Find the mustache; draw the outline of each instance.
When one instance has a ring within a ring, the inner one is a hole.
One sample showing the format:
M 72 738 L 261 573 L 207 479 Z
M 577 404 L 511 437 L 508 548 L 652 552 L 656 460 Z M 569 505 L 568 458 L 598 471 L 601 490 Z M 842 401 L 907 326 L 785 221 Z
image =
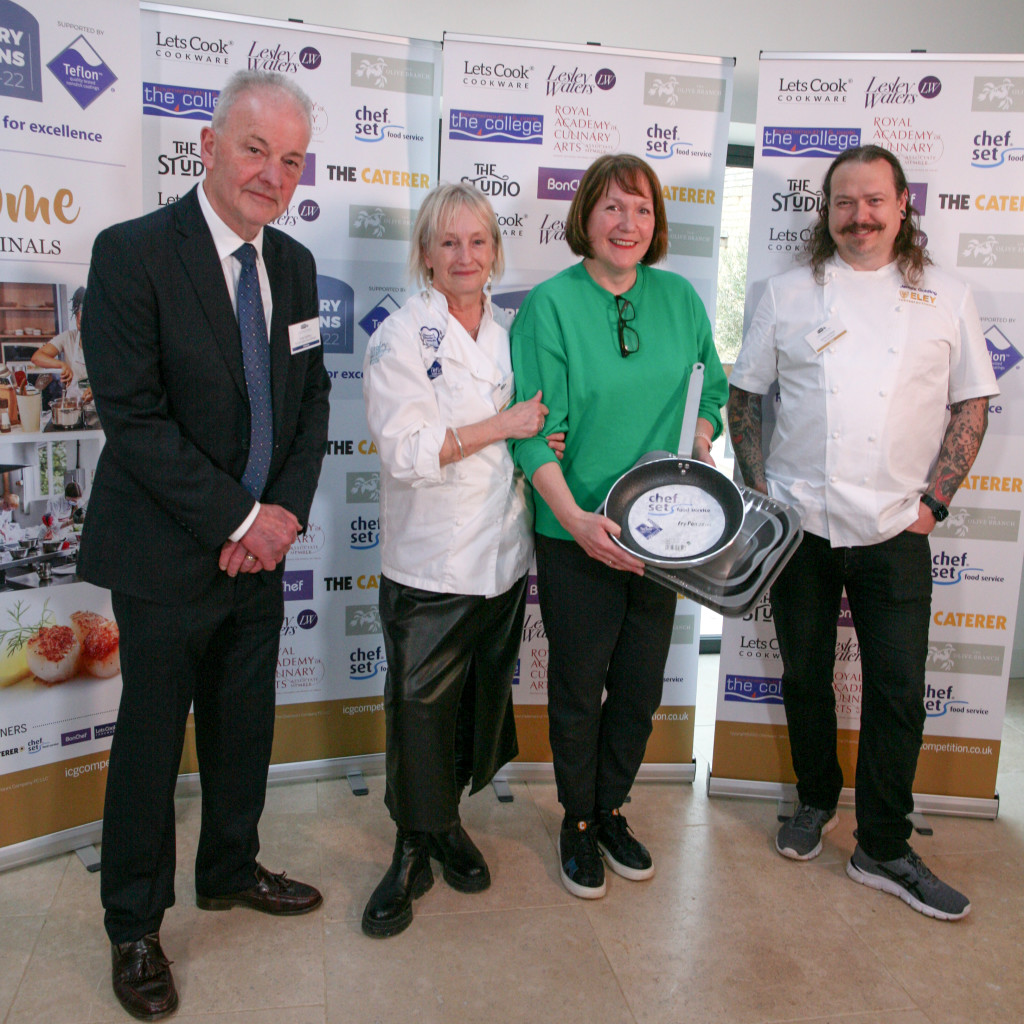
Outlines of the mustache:
M 840 235 L 850 234 L 856 231 L 869 230 L 878 232 L 882 230 L 882 225 L 868 222 L 863 222 L 859 223 L 855 222 L 844 226 L 840 231 Z

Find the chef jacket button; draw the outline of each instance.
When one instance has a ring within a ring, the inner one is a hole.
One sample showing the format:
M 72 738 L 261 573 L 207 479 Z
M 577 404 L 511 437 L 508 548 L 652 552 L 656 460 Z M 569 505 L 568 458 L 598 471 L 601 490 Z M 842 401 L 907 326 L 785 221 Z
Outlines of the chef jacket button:
M 833 305 L 829 307 L 829 313 L 833 315 L 836 313 L 836 306 Z
M 899 351 L 898 350 L 895 346 L 891 346 L 889 350 L 890 353 L 895 354 Z
M 832 483 L 836 483 L 838 479 L 839 478 L 835 475 L 831 475 L 829 479 L 831 484 Z
M 882 397 L 885 397 L 887 393 L 885 389 L 879 391 L 879 395 Z
M 902 305 L 898 303 L 895 307 L 895 311 L 898 312 L 902 311 Z
M 876 436 L 872 434 L 867 436 L 867 440 L 872 443 L 876 441 Z
M 833 386 L 831 389 L 831 393 L 833 394 L 837 394 L 839 390 L 837 386 Z
M 834 431 L 832 434 L 832 438 L 834 439 L 838 439 L 840 435 L 838 431 Z
M 865 476 L 863 476 L 861 481 L 862 485 L 867 485 L 869 482 L 869 477 Z

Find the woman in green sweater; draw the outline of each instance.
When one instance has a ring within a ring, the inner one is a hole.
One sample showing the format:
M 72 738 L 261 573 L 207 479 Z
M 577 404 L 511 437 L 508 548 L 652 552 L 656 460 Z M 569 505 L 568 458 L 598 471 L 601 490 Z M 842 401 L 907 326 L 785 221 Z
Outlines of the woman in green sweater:
M 549 641 L 548 704 L 551 743 L 559 800 L 565 812 L 559 843 L 562 880 L 569 892 L 586 899 L 605 894 L 603 853 L 616 874 L 636 881 L 653 875 L 650 853 L 628 827 L 620 810 L 639 769 L 661 694 L 677 599 L 674 593 L 643 577 L 643 564 L 614 543 L 620 527 L 595 511 L 616 479 L 648 450 L 677 450 L 690 369 L 696 361 L 706 364 L 693 456 L 711 463 L 710 444 L 722 427 L 720 410 L 727 400 L 727 386 L 703 304 L 690 283 L 675 274 L 650 268 L 667 253 L 668 229 L 660 183 L 649 165 L 633 155 L 609 155 L 597 159 L 584 174 L 569 211 L 565 238 L 582 261 L 531 290 L 510 330 L 517 394 L 534 395 L 539 389 L 550 411 L 541 434 L 566 431 L 565 461 L 562 466 L 541 437 L 512 442 L 513 459 L 531 481 L 537 496 L 535 529 L 540 607 Z

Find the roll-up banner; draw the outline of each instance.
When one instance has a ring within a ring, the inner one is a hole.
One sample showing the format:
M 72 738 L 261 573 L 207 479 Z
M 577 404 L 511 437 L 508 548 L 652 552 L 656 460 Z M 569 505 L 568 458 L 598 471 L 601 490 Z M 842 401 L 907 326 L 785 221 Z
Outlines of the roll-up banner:
M 735 62 L 731 59 L 445 33 L 443 54 L 445 107 L 441 135 L 441 180 L 471 184 L 489 197 L 499 218 L 506 255 L 506 275 L 494 288 L 494 303 L 515 312 L 529 288 L 576 261 L 565 241 L 565 216 L 583 173 L 594 159 L 606 153 L 629 152 L 648 159 L 662 183 L 669 224 L 669 256 L 663 265 L 691 280 L 714 322 L 722 195 Z M 641 777 L 693 777 L 692 746 L 699 635 L 699 605 L 680 600 L 665 678 L 663 703 L 656 716 Z M 535 578 L 531 577 L 519 668 L 513 688 L 521 756 L 503 775 L 528 778 L 551 760 L 547 736 L 547 642 L 537 600 Z
M 142 4 L 142 60 L 143 202 L 146 210 L 175 201 L 203 178 L 199 132 L 210 120 L 219 91 L 233 72 L 242 69 L 277 71 L 294 79 L 313 100 L 313 131 L 303 175 L 290 206 L 274 224 L 308 247 L 316 257 L 324 356 L 332 384 L 329 441 L 308 528 L 289 552 L 284 578 L 285 608 L 277 676 L 277 716 L 270 777 L 323 772 L 323 760 L 381 754 L 384 748 L 383 690 L 386 668 L 377 603 L 379 579 L 379 459 L 366 427 L 360 372 L 366 343 L 378 324 L 406 300 L 409 232 L 422 199 L 436 182 L 440 82 L 439 43 Z M 187 738 L 183 772 L 197 771 L 191 734 Z
M 102 435 L 89 396 L 87 369 L 82 362 L 77 317 L 95 233 L 108 223 L 141 213 L 138 10 L 117 0 L 80 0 L 72 12 L 58 0 L 0 1 L 0 143 L 4 173 L 0 188 L 0 683 L 0 869 L 90 843 L 98 838 L 109 750 L 121 689 L 116 633 L 106 592 L 76 580 L 74 557 Z M 62 386 L 60 362 L 72 367 L 71 379 Z
M 937 265 L 967 281 L 972 287 L 1001 394 L 990 403 L 988 432 L 975 465 L 961 487 L 947 520 L 932 532 L 933 591 L 925 701 L 927 717 L 914 791 L 919 810 L 982 816 L 997 813 L 996 779 L 1024 546 L 1020 522 L 1024 499 L 1019 459 L 1024 423 L 1024 230 L 1024 55 L 905 55 L 765 53 L 760 68 L 746 311 L 747 323 L 770 276 L 790 268 L 804 249 L 823 197 L 822 180 L 831 160 L 848 147 L 875 143 L 894 152 L 903 164 L 929 252 Z M 794 783 L 781 691 L 781 665 L 767 597 L 745 618 L 724 624 L 711 793 L 789 797 Z M 839 755 L 845 778 L 852 783 L 857 750 L 861 684 L 859 648 L 844 597 L 839 622 L 834 679 L 839 725 Z

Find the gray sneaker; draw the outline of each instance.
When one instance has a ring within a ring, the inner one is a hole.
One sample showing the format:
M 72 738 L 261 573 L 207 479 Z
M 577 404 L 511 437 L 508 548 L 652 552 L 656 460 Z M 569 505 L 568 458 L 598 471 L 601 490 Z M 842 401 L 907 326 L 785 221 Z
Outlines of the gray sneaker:
M 800 802 L 793 816 L 781 826 L 777 834 L 775 843 L 777 851 L 788 858 L 804 861 L 816 857 L 822 850 L 822 836 L 837 826 L 838 820 L 836 808 L 824 810 Z
M 957 920 L 969 914 L 970 906 L 968 898 L 936 877 L 911 848 L 900 858 L 881 862 L 869 857 L 858 844 L 847 866 L 847 873 L 854 881 L 895 895 L 916 910 L 928 916 L 943 920 Z

